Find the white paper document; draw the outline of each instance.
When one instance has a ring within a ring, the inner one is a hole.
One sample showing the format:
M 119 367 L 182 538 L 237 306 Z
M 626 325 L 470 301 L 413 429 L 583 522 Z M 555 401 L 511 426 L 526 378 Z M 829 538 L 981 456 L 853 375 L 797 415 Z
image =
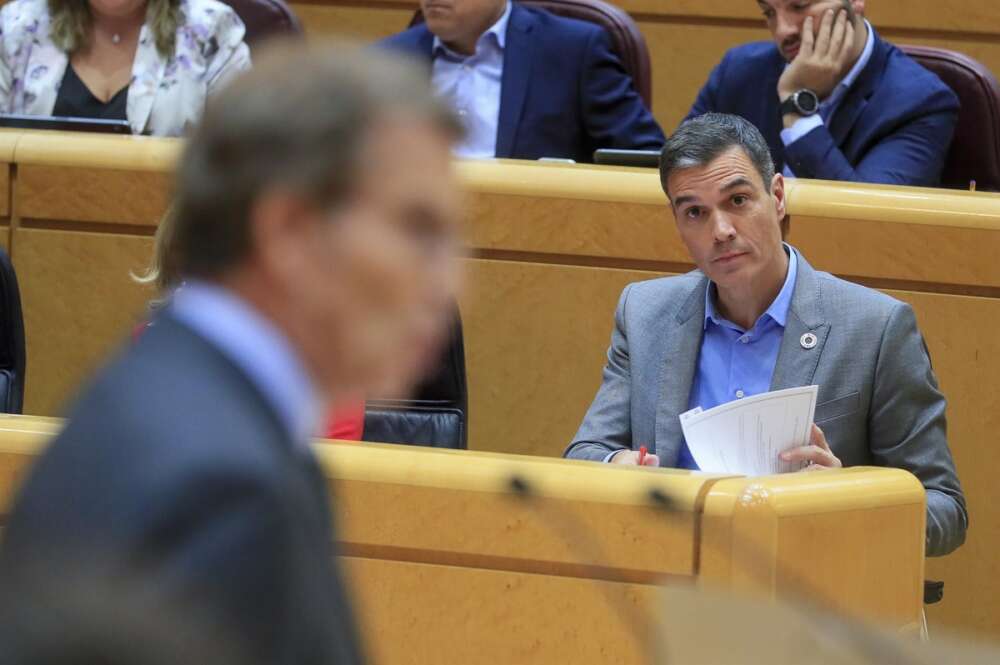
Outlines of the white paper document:
M 751 476 L 775 474 L 799 470 L 803 464 L 783 462 L 778 455 L 788 449 L 808 444 L 810 431 L 815 411 L 818 387 L 814 385 L 766 393 L 730 402 L 705 411 L 699 407 L 679 415 L 685 439 L 695 461 L 701 470 L 708 472 L 737 474 Z

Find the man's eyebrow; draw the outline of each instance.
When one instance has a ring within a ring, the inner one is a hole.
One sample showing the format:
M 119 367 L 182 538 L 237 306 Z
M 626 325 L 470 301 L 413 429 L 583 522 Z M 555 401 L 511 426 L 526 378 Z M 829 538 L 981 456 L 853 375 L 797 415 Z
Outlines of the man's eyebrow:
M 741 187 L 753 187 L 753 184 L 751 180 L 745 177 L 741 176 L 730 181 L 720 188 L 720 192 L 724 192 Z
M 680 196 L 673 200 L 673 207 L 679 207 L 687 203 L 695 202 L 696 198 L 697 197 L 689 195 L 684 196 Z

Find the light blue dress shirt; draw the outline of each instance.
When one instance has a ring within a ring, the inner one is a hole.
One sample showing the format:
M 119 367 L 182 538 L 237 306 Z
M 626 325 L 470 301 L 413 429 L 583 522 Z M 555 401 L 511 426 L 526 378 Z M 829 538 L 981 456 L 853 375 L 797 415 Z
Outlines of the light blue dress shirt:
M 870 60 L 874 49 L 875 40 L 874 31 L 866 19 L 867 39 L 865 47 L 861 55 L 853 67 L 827 98 L 819 104 L 819 112 L 815 115 L 798 119 L 792 126 L 781 131 L 781 138 L 784 145 L 788 146 L 800 139 L 816 128 L 829 122 L 838 109 L 845 95 L 860 75 Z M 794 173 L 786 163 L 783 172 L 785 176 L 794 177 Z
M 468 158 L 491 158 L 495 156 L 501 99 L 501 93 L 507 28 L 513 5 L 508 1 L 505 12 L 497 22 L 478 39 L 474 55 L 467 56 L 459 54 L 450 49 L 438 38 L 434 37 L 432 80 L 434 88 L 439 94 L 449 100 L 464 124 L 466 131 L 465 139 L 453 150 L 457 156 Z
M 781 343 L 794 290 L 797 273 L 797 255 L 789 246 L 785 244 L 785 251 L 790 257 L 785 281 L 775 300 L 748 331 L 722 317 L 715 308 L 715 285 L 710 282 L 706 292 L 704 330 L 695 377 L 691 389 L 688 408 L 700 407 L 705 410 L 738 399 L 763 393 L 769 390 Z M 684 441 L 678 456 L 677 469 L 699 469 Z
M 178 320 L 192 329 L 220 351 L 244 373 L 271 404 L 295 441 L 307 449 L 310 441 L 316 434 L 322 412 L 322 403 L 297 353 L 278 328 L 232 292 L 204 282 L 188 281 L 174 293 L 168 311 Z

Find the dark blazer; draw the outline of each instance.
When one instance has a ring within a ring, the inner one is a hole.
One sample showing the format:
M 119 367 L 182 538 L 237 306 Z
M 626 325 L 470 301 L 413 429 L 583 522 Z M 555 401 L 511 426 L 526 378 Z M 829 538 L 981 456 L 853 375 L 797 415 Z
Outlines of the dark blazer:
M 591 23 L 559 17 L 545 11 L 522 6 L 514 2 L 507 30 L 496 153 L 499 158 L 536 159 L 544 157 L 570 158 L 580 162 L 592 162 L 595 149 L 604 148 L 659 150 L 665 141 L 664 135 L 634 87 L 631 79 L 612 50 L 610 39 L 604 29 Z M 434 37 L 424 23 L 380 42 L 380 46 L 432 59 Z
M 135 575 L 169 603 L 179 602 L 210 611 L 262 663 L 312 664 L 359 663 L 362 659 L 344 588 L 335 567 L 326 484 L 309 450 L 294 443 L 269 403 L 234 364 L 190 329 L 165 314 L 85 389 L 64 430 L 37 462 L 19 494 L 4 535 L 0 565 L 5 574 L 42 563 L 55 572 L 67 561 L 78 569 Z
M 847 181 L 926 186 L 937 185 L 952 138 L 959 108 L 958 98 L 940 79 L 876 34 L 874 49 L 870 60 L 842 101 L 829 126 L 817 128 L 786 149 L 779 136 L 783 127 L 776 85 L 787 63 L 772 42 L 751 43 L 730 50 L 712 72 L 687 117 L 691 118 L 707 112 L 724 112 L 742 116 L 756 125 L 768 142 L 777 168 L 780 172 L 787 163 L 797 177 Z
M 941 393 L 911 306 L 883 294 L 813 269 L 799 253 L 797 279 L 770 387 L 771 391 L 816 384 L 819 388 L 814 419 L 844 466 L 884 466 L 904 469 L 916 475 L 927 491 L 927 555 L 937 556 L 949 553 L 964 542 L 969 516 L 946 436 L 945 399 Z M 707 278 L 698 270 L 685 275 L 645 281 L 627 286 L 619 302 L 603 382 L 573 441 L 565 453 L 567 457 L 601 461 L 611 452 L 646 445 L 659 456 L 661 466 L 675 466 L 683 439 L 679 415 L 687 410 L 703 337 Z M 815 346 L 807 348 L 800 341 L 809 332 L 817 338 Z

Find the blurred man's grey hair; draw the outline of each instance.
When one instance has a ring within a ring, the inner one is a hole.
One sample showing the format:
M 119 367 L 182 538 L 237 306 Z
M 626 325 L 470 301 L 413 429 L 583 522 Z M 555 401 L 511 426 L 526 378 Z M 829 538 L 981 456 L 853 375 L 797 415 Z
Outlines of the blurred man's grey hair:
M 256 198 L 269 188 L 287 188 L 318 206 L 332 209 L 351 195 L 360 175 L 363 150 L 371 130 L 381 121 L 392 118 L 415 119 L 456 139 L 461 135 L 461 124 L 447 105 L 432 93 L 427 66 L 397 56 L 351 46 L 313 45 L 282 45 L 256 59 L 254 69 L 242 75 L 210 101 L 200 124 L 190 138 L 179 163 L 175 197 L 177 270 L 185 276 L 214 278 L 244 260 L 251 245 L 248 216 Z

